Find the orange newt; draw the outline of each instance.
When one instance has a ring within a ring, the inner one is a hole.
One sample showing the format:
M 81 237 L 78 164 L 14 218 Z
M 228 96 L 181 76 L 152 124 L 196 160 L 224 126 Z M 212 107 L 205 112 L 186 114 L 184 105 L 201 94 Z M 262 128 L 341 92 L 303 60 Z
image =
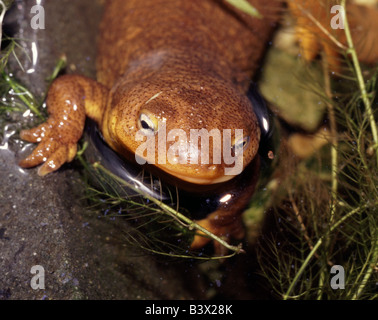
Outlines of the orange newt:
M 137 132 L 141 132 L 157 141 L 159 132 L 164 125 L 167 133 L 178 128 L 189 137 L 191 129 L 205 129 L 209 132 L 214 129 L 224 132 L 230 128 L 233 133 L 230 146 L 234 159 L 241 157 L 242 171 L 249 171 L 249 184 L 237 186 L 239 192 L 233 192 L 237 176 L 225 174 L 225 169 L 232 166 L 222 158 L 218 161 L 213 161 L 215 150 L 221 147 L 210 143 L 209 154 L 210 163 L 193 162 L 193 157 L 199 157 L 201 148 L 197 149 L 195 155 L 188 150 L 180 152 L 180 161 L 168 161 L 169 148 L 175 143 L 180 146 L 181 138 L 165 143 L 166 158 L 147 166 L 152 171 L 169 177 L 179 187 L 185 186 L 196 190 L 229 191 L 228 195 L 216 210 L 198 223 L 216 235 L 229 238 L 240 238 L 243 234 L 241 214 L 253 194 L 258 176 L 260 162 L 257 156 L 261 134 L 260 126 L 254 110 L 258 101 L 249 99 L 246 94 L 251 79 L 256 72 L 269 40 L 278 22 L 283 2 L 275 0 L 249 0 L 262 15 L 262 19 L 252 17 L 236 9 L 224 1 L 202 0 L 112 0 L 107 2 L 100 30 L 97 65 L 97 81 L 78 75 L 65 75 L 55 80 L 48 92 L 47 101 L 49 116 L 47 121 L 35 128 L 21 131 L 21 139 L 39 144 L 32 154 L 20 162 L 20 166 L 27 168 L 43 164 L 37 172 L 42 176 L 57 170 L 66 162 L 70 162 L 76 155 L 78 141 L 82 135 L 86 117 L 94 119 L 110 147 L 129 161 L 135 162 L 137 150 L 143 142 L 136 139 Z M 208 242 L 208 238 L 196 236 L 191 248 L 200 248 Z M 242 129 L 243 135 L 237 139 L 235 129 Z M 155 155 L 159 152 L 158 142 L 154 147 Z

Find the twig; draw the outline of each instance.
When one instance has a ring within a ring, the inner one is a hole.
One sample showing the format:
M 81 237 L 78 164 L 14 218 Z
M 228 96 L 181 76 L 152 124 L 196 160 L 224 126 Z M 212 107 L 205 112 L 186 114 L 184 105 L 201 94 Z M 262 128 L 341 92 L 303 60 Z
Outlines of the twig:
M 372 227 L 370 223 L 370 229 L 372 240 L 372 251 L 369 252 L 369 256 L 371 253 L 371 258 L 367 257 L 366 261 L 366 265 L 362 268 L 360 275 L 363 272 L 366 267 L 368 268 L 363 279 L 362 280 L 358 288 L 357 292 L 353 295 L 352 300 L 355 300 L 359 298 L 374 271 L 377 266 L 378 262 L 378 228 L 377 230 L 375 223 Z
M 332 198 L 331 203 L 330 223 L 332 225 L 336 210 L 337 199 L 338 181 L 338 151 L 337 125 L 336 121 L 335 112 L 332 102 L 332 97 L 330 80 L 329 73 L 328 63 L 326 59 L 322 59 L 323 63 L 323 72 L 324 76 L 325 92 L 327 97 L 330 101 L 326 101 L 326 106 L 327 106 L 330 124 L 331 138 L 331 165 L 332 169 L 331 174 L 331 179 L 332 183 L 331 188 L 331 194 Z
M 6 11 L 6 7 L 3 1 L 1 0 L 0 1 L 0 7 L 1 11 L 0 18 L 0 46 L 2 42 L 2 27 L 4 16 Z
M 346 6 L 346 0 L 341 0 L 341 6 L 345 9 L 341 11 L 344 24 L 344 29 L 348 46 L 347 53 L 351 55 L 353 64 L 356 74 L 358 83 L 360 90 L 361 96 L 366 109 L 367 115 L 370 123 L 374 144 L 376 146 L 378 145 L 378 135 L 377 126 L 375 122 L 374 115 L 373 110 L 372 112 L 371 102 L 368 96 L 365 84 L 360 65 L 357 54 L 353 42 L 348 21 L 345 10 Z M 377 160 L 377 166 L 378 164 L 378 153 L 375 147 L 375 151 Z
M 137 239 L 135 239 L 132 235 L 128 235 L 136 242 L 137 242 L 140 247 L 145 250 L 156 254 L 163 255 L 171 257 L 180 258 L 190 259 L 205 260 L 221 260 L 235 256 L 237 253 L 238 252 L 233 252 L 233 253 L 226 256 L 203 257 L 196 256 L 196 257 L 188 255 L 182 255 L 170 253 L 167 253 L 160 251 L 155 250 L 147 247 L 140 244 Z

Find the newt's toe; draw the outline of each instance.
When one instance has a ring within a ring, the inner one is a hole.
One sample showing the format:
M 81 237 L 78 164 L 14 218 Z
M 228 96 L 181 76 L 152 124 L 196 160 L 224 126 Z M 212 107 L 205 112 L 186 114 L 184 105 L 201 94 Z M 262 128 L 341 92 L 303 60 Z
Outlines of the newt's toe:
M 207 236 L 201 232 L 198 232 L 198 234 L 196 234 L 191 245 L 191 249 L 194 250 L 199 249 L 203 247 L 208 243 L 209 243 L 211 239 Z M 197 221 L 197 225 L 198 224 L 205 229 L 211 232 L 212 233 L 214 233 L 215 230 L 212 227 L 210 220 L 206 219 L 202 219 L 204 220 Z
M 68 159 L 69 153 L 69 149 L 66 145 L 62 145 L 58 147 L 58 149 L 53 152 L 45 162 L 39 169 L 38 171 L 38 175 L 43 176 L 44 176 L 59 169 Z
M 26 130 L 22 130 L 20 133 L 20 138 L 23 140 L 33 143 L 41 142 L 42 139 L 47 138 L 49 130 L 50 129 L 46 122 L 37 127 L 30 129 Z
M 224 224 L 219 222 L 215 217 L 217 217 L 217 212 L 211 214 L 206 218 L 195 222 L 214 235 L 228 242 L 232 239 L 242 239 L 244 236 L 244 228 L 240 218 L 234 219 L 228 223 Z M 195 236 L 191 245 L 192 250 L 200 249 L 213 240 L 203 233 L 199 231 Z M 223 246 L 219 243 L 214 240 L 214 245 L 215 251 L 219 254 L 224 254 L 223 250 L 224 250 Z
M 58 143 L 52 139 L 48 139 L 39 143 L 39 144 L 33 151 L 29 156 L 19 162 L 19 165 L 23 168 L 29 168 L 34 167 L 46 161 L 49 156 L 58 148 Z

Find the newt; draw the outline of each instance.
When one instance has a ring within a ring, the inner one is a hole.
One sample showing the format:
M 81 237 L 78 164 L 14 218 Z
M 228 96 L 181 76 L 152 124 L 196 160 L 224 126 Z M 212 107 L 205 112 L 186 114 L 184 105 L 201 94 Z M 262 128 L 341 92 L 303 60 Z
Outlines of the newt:
M 263 129 L 255 112 L 260 99 L 250 99 L 247 94 L 251 79 L 256 73 L 269 41 L 278 23 L 283 6 L 283 1 L 249 0 L 264 18 L 253 17 L 236 9 L 225 1 L 215 0 L 111 0 L 106 3 L 103 18 L 100 26 L 97 64 L 97 81 L 80 75 L 64 75 L 56 79 L 51 86 L 46 100 L 49 116 L 46 122 L 30 130 L 24 130 L 19 134 L 23 140 L 39 144 L 31 154 L 20 162 L 20 167 L 27 168 L 41 165 L 38 172 L 41 177 L 57 170 L 65 163 L 73 160 L 77 151 L 77 144 L 83 133 L 86 116 L 95 121 L 109 146 L 128 161 L 136 163 L 136 153 L 143 142 L 136 139 L 137 132 L 141 132 L 156 141 L 163 126 L 166 132 L 178 129 L 189 137 L 192 129 L 218 130 L 224 132 L 231 129 L 232 137 L 228 152 L 242 163 L 241 171 L 248 172 L 248 183 L 236 184 L 238 176 L 224 174 L 231 165 L 222 158 L 214 162 L 215 150 L 221 146 L 210 143 L 209 154 L 210 163 L 194 162 L 193 158 L 202 158 L 200 142 L 196 151 L 179 147 L 188 142 L 179 136 L 165 144 L 163 161 L 145 165 L 149 170 L 166 177 L 179 187 L 223 193 L 227 196 L 219 204 L 218 208 L 198 223 L 218 236 L 239 239 L 243 236 L 241 215 L 254 192 L 259 173 L 260 161 L 257 155 Z M 193 249 L 203 247 L 210 239 L 197 235 L 192 244 Z M 176 144 L 179 155 L 176 162 L 168 161 L 169 148 Z M 237 137 L 235 129 L 241 129 L 244 135 Z M 154 147 L 155 155 L 160 151 L 157 142 Z

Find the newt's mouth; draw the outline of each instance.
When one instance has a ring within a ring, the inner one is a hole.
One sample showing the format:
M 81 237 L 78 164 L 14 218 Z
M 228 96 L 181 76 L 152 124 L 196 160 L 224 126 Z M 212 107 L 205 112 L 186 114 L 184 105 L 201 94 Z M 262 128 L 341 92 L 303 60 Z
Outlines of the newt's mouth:
M 209 185 L 216 184 L 228 181 L 235 177 L 236 176 L 230 175 L 218 175 L 214 176 L 208 175 L 203 175 L 199 173 L 196 173 L 190 174 L 179 171 L 172 170 L 167 168 L 168 167 L 159 166 L 159 170 L 160 169 L 167 173 L 176 178 L 193 184 L 204 185 Z

